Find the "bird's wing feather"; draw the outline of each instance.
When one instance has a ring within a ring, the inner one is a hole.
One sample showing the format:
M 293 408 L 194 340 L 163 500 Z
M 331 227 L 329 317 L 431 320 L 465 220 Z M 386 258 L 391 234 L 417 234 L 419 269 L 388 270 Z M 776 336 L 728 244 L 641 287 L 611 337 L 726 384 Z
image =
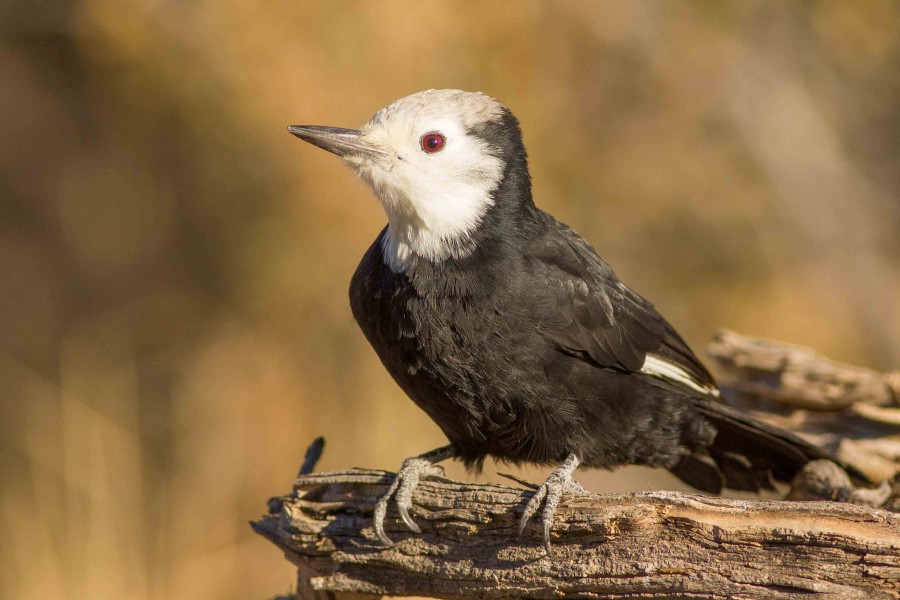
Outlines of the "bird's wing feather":
M 546 214 L 547 229 L 544 235 L 537 236 L 527 248 L 526 257 L 536 279 L 542 284 L 533 291 L 537 307 L 535 316 L 543 332 L 562 349 L 590 360 L 601 366 L 631 372 L 642 372 L 652 374 L 699 391 L 715 391 L 714 380 L 676 331 L 655 309 L 651 303 L 619 282 L 612 270 L 586 241 L 568 227 Z

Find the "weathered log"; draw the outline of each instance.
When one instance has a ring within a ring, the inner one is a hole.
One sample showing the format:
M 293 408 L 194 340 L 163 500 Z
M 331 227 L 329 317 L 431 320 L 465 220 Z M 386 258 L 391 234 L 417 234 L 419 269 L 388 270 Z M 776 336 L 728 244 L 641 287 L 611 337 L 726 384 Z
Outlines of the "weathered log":
M 300 476 L 293 494 L 270 501 L 270 513 L 254 524 L 254 528 L 281 548 L 299 570 L 300 598 L 330 597 L 331 593 L 454 598 L 797 598 L 815 594 L 822 598 L 895 598 L 900 596 L 900 514 L 846 503 L 730 500 L 675 492 L 648 492 L 564 497 L 558 509 L 552 536 L 553 553 L 544 555 L 537 525 L 516 536 L 516 520 L 532 491 L 496 485 L 468 484 L 434 478 L 421 482 L 415 494 L 413 515 L 424 531 L 418 535 L 407 530 L 392 509 L 385 527 L 396 544 L 384 548 L 374 535 L 371 518 L 374 503 L 394 476 L 388 472 L 356 470 Z
M 808 348 L 782 342 L 747 336 L 724 330 L 719 332 L 707 349 L 725 375 L 721 382 L 723 393 L 730 404 L 759 418 L 799 434 L 814 443 L 830 450 L 842 461 L 868 476 L 873 481 L 890 480 L 900 469 L 900 371 L 884 373 L 831 360 Z
M 727 330 L 720 330 L 706 349 L 731 379 L 731 385 L 737 390 L 757 397 L 773 399 L 796 407 L 819 411 L 838 411 L 857 404 L 887 407 L 880 415 L 894 424 L 900 423 L 900 372 L 882 373 L 866 368 L 840 363 L 822 356 L 810 348 L 778 341 L 746 336 Z

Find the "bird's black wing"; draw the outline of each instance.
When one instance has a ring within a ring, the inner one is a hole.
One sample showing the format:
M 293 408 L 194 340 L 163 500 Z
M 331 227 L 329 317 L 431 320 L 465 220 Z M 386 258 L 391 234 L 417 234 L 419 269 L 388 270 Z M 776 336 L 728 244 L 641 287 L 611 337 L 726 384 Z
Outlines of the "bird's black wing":
M 539 286 L 534 288 L 535 316 L 542 331 L 564 351 L 594 362 L 601 366 L 631 372 L 644 372 L 695 391 L 715 394 L 716 387 L 713 378 L 674 329 L 655 309 L 652 304 L 619 282 L 613 271 L 587 242 L 568 227 L 544 213 L 546 227 L 542 235 L 535 236 L 526 249 L 526 259 Z

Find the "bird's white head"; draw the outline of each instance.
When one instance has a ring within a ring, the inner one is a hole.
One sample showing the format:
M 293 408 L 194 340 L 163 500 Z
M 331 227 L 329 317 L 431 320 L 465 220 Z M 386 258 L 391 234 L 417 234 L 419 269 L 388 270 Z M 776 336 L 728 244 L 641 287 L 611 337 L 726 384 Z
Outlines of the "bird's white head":
M 510 112 L 496 100 L 486 95 L 455 90 L 427 90 L 398 100 L 377 112 L 367 124 L 357 130 L 315 126 L 291 126 L 288 131 L 300 138 L 338 155 L 370 185 L 386 211 L 389 223 L 383 246 L 384 259 L 394 272 L 403 272 L 413 256 L 436 262 L 464 256 L 472 250 L 469 240 L 495 201 L 494 194 L 504 176 L 503 148 L 487 132 L 491 123 L 496 124 Z

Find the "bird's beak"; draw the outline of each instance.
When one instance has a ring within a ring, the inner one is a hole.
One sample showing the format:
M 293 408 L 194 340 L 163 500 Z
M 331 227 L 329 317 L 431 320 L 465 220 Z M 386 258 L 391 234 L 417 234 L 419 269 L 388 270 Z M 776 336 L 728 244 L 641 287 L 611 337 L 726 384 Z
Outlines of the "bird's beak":
M 325 126 L 292 125 L 288 127 L 288 131 L 296 137 L 343 158 L 350 156 L 372 157 L 384 155 L 385 152 L 368 141 L 362 131 Z

